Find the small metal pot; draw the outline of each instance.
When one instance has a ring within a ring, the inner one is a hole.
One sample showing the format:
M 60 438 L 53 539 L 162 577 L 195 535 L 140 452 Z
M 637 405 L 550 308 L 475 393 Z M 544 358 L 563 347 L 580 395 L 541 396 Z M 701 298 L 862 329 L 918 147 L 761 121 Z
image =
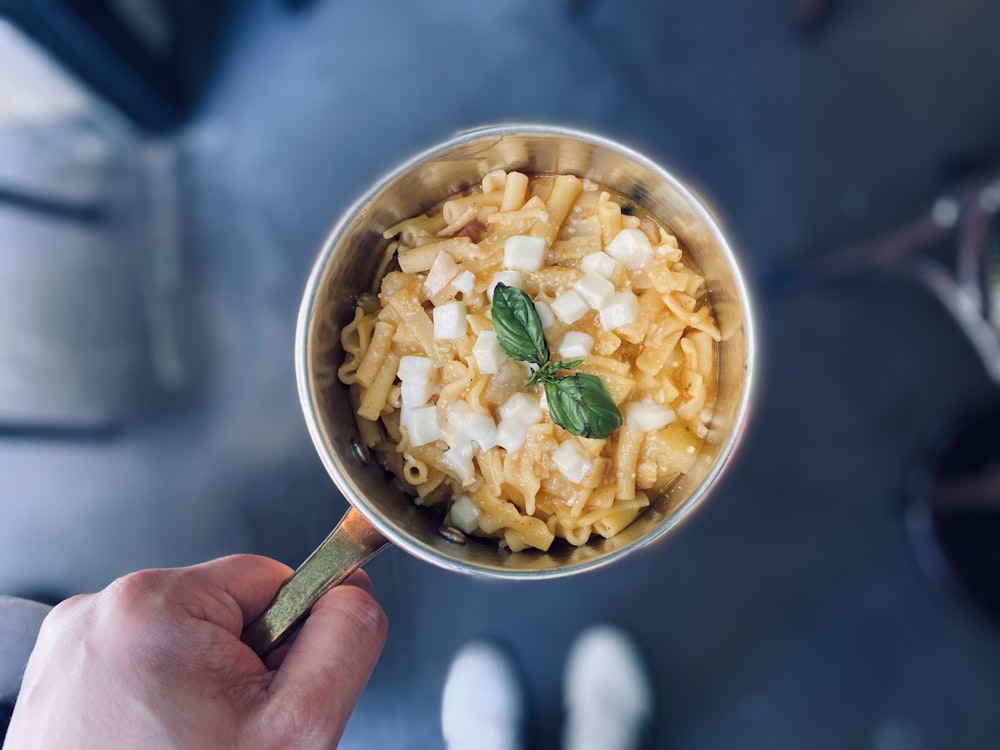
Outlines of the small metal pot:
M 244 639 L 259 653 L 266 653 L 284 638 L 320 596 L 349 575 L 390 541 L 417 557 L 450 570 L 490 577 L 528 580 L 570 575 L 601 566 L 663 538 L 702 503 L 732 454 L 745 423 L 750 402 L 754 345 L 751 305 L 744 280 L 728 240 L 710 208 L 671 173 L 629 148 L 597 135 L 566 128 L 541 125 L 504 125 L 465 132 L 414 157 L 378 182 L 345 213 L 326 240 L 309 278 L 300 311 L 295 351 L 299 392 L 304 414 L 316 448 L 333 481 L 352 506 L 341 523 L 280 590 L 268 610 L 246 628 Z M 557 541 L 549 552 L 499 550 L 495 540 L 480 540 L 442 529 L 440 515 L 416 506 L 359 443 L 351 401 L 335 373 L 345 357 L 340 345 L 340 329 L 351 320 L 358 295 L 374 289 L 387 252 L 383 229 L 425 211 L 449 197 L 478 183 L 487 172 L 499 168 L 532 174 L 573 173 L 621 193 L 665 223 L 706 277 L 708 293 L 724 338 L 718 346 L 719 380 L 716 409 L 707 442 L 691 471 L 643 511 L 633 523 L 613 539 L 598 538 L 579 548 Z

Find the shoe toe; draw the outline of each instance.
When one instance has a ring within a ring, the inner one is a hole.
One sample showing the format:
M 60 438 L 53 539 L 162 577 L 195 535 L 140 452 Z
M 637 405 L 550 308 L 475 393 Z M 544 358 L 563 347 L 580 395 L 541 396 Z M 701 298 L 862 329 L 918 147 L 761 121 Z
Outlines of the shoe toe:
M 632 640 L 621 629 L 608 625 L 595 625 L 583 632 L 572 645 L 567 662 L 564 683 L 564 693 L 567 712 L 567 747 L 632 747 L 651 717 L 653 708 L 653 689 L 642 655 Z
M 448 750 L 511 748 L 519 748 L 519 736 L 524 717 L 524 701 L 522 688 L 516 670 L 508 657 L 498 646 L 486 641 L 476 641 L 465 646 L 456 654 L 446 679 L 442 701 L 442 729 Z

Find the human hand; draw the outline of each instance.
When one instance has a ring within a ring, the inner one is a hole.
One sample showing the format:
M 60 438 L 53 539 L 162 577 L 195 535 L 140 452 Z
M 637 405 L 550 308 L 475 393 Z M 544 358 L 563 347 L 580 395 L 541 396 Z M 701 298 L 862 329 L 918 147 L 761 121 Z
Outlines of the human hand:
M 263 661 L 239 639 L 243 626 L 262 611 L 292 570 L 266 557 L 237 555 L 186 568 L 141 571 L 119 579 L 97 594 L 74 597 L 57 606 L 45 620 L 29 661 L 3 750 L 30 748 L 334 748 L 384 645 L 387 623 L 367 576 L 360 570 L 319 600 L 294 641 L 281 647 Z

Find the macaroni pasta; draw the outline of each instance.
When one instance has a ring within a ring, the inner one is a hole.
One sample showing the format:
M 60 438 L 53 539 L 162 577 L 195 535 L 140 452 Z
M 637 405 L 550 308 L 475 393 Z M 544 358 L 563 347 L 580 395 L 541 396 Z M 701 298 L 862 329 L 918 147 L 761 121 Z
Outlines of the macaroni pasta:
M 707 434 L 715 400 L 718 330 L 706 293 L 705 282 L 666 227 L 597 184 L 571 175 L 539 176 L 497 170 L 486 175 L 479 186 L 384 231 L 395 260 L 381 280 L 379 293 L 360 297 L 353 320 L 340 333 L 345 359 L 337 375 L 351 390 L 361 437 L 420 505 L 441 507 L 447 523 L 471 534 L 495 538 L 512 551 L 535 548 L 546 551 L 558 536 L 573 545 L 585 545 L 594 534 L 610 538 L 630 524 L 654 496 L 691 467 Z M 624 418 L 622 427 L 602 440 L 574 436 L 551 421 L 540 385 L 525 389 L 530 366 L 509 358 L 498 343 L 491 319 L 491 297 L 498 281 L 524 290 L 534 303 L 554 360 L 583 360 L 576 370 L 602 378 Z

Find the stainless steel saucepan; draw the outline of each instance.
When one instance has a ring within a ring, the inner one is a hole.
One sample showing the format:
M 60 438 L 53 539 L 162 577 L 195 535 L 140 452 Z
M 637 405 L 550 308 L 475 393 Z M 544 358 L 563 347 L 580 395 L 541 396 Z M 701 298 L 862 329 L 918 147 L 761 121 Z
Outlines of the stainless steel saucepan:
M 488 577 L 528 580 L 570 575 L 599 567 L 663 538 L 703 502 L 729 460 L 743 430 L 750 405 L 754 365 L 754 339 L 751 302 L 733 250 L 713 210 L 671 172 L 629 148 L 604 137 L 572 129 L 543 125 L 504 125 L 465 132 L 414 157 L 375 184 L 339 220 L 323 246 L 306 287 L 298 321 L 295 351 L 299 395 L 313 443 L 332 479 L 351 506 L 340 524 L 283 586 L 265 612 L 245 629 L 243 639 L 262 656 L 282 641 L 306 615 L 317 599 L 391 542 L 419 558 L 454 571 Z M 670 229 L 704 275 L 723 338 L 718 346 L 719 378 L 717 402 L 709 436 L 691 471 L 647 507 L 632 524 L 612 539 L 596 539 L 579 548 L 557 541 L 549 552 L 499 550 L 495 541 L 466 538 L 442 527 L 439 514 L 416 506 L 361 444 L 348 391 L 336 377 L 343 358 L 339 333 L 351 319 L 359 294 L 373 290 L 387 250 L 382 231 L 403 219 L 422 213 L 452 195 L 479 183 L 487 172 L 500 168 L 535 174 L 573 173 L 617 191 L 652 213 Z

